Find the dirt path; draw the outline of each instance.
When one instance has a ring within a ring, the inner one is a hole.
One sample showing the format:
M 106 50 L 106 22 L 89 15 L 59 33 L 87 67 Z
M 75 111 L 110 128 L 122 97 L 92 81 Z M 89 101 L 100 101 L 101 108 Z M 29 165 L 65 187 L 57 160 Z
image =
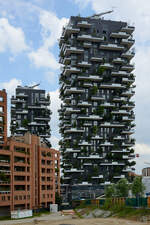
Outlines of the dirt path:
M 55 214 L 47 215 L 35 218 L 18 220 L 12 221 L 13 220 L 5 221 L 0 221 L 0 225 L 144 225 L 148 224 L 150 225 L 150 221 L 149 223 L 144 223 L 131 221 L 118 219 L 114 218 L 108 218 L 104 219 L 100 218 L 90 219 L 72 219 L 72 217 L 70 216 L 61 216 L 60 212 Z

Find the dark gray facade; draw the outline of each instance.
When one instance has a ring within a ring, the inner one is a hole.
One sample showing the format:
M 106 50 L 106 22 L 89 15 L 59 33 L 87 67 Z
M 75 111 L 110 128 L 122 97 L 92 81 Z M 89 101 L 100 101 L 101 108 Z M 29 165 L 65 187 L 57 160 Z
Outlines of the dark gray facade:
M 121 178 L 128 178 L 128 172 L 132 170 L 135 162 L 131 160 L 135 157 L 133 147 L 136 141 L 131 136 L 134 132 L 134 122 L 135 118 L 133 110 L 135 105 L 131 98 L 134 94 L 134 86 L 135 77 L 133 74 L 134 66 L 130 61 L 134 56 L 134 52 L 132 48 L 134 41 L 132 34 L 135 28 L 128 25 L 127 23 L 100 19 L 77 17 L 71 17 L 68 24 L 64 29 L 60 41 L 60 63 L 63 64 L 62 71 L 60 75 L 60 96 L 63 103 L 59 111 L 60 117 L 60 131 L 63 139 L 60 141 L 62 156 L 62 164 L 64 176 L 62 185 L 66 188 L 68 195 L 72 199 L 77 199 L 77 191 L 79 193 L 78 198 L 88 198 L 99 195 L 97 187 L 101 187 L 116 182 Z M 80 190 L 85 190 L 82 196 Z
M 11 101 L 11 127 L 10 125 L 12 135 L 24 135 L 25 132 L 30 131 L 30 133 L 35 134 L 45 139 L 49 138 L 50 136 L 50 124 L 49 126 L 51 112 L 49 108 L 50 104 L 50 96 L 45 94 L 45 90 L 36 89 L 33 87 L 29 87 L 25 86 L 25 87 L 18 86 L 16 89 L 16 96 L 12 96 Z

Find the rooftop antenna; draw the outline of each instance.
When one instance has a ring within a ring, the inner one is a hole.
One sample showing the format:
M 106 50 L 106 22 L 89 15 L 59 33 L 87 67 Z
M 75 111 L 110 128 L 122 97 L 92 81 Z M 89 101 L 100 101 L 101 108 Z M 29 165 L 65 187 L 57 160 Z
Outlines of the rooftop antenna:
M 28 87 L 30 88 L 34 88 L 40 85 L 40 83 L 36 84 L 32 86 Z
M 113 12 L 115 10 L 109 10 L 111 11 L 107 11 L 102 13 L 92 15 L 90 18 L 96 19 L 100 19 L 101 17 L 102 16 L 106 14 L 109 14 Z

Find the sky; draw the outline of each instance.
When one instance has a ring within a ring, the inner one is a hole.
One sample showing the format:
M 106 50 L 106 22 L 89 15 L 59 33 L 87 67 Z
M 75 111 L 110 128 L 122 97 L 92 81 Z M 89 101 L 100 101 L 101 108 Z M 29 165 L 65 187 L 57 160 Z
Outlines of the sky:
M 58 110 L 60 106 L 59 91 L 59 83 L 58 81 L 60 72 L 59 57 L 59 50 L 58 41 L 61 35 L 62 27 L 66 25 L 71 15 L 76 16 L 80 14 L 82 16 L 88 16 L 110 10 L 114 10 L 114 12 L 105 16 L 105 19 L 123 21 L 127 21 L 130 25 L 134 25 L 136 29 L 134 34 L 135 42 L 136 55 L 132 62 L 136 63 L 134 72 L 136 76 L 136 94 L 134 99 L 136 104 L 135 112 L 136 116 L 136 121 L 135 136 L 136 140 L 135 151 L 140 157 L 136 159 L 136 172 L 141 173 L 141 168 L 149 166 L 150 160 L 150 73 L 150 13 L 150 0 L 128 0 L 124 1 L 116 0 L 34 0 L 0 0 L 0 85 L 0 89 L 6 88 L 8 95 L 8 124 L 10 120 L 10 102 L 9 98 L 13 95 L 17 85 L 28 85 L 40 83 L 40 88 L 45 90 L 50 93 L 51 99 L 51 109 L 53 113 L 50 125 L 52 130 L 51 137 L 52 146 L 58 149 L 58 142 L 60 138 L 59 129 Z

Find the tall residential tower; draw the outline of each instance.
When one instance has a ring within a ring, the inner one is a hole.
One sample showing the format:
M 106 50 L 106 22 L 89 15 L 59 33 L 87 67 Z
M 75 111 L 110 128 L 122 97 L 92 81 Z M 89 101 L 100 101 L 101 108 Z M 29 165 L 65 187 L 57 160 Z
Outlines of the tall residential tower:
M 135 163 L 132 159 L 134 158 L 134 151 L 133 146 L 135 141 L 131 136 L 134 132 L 133 128 L 135 116 L 133 111 L 134 103 L 131 98 L 134 94 L 134 86 L 135 76 L 133 75 L 134 65 L 130 62 L 134 55 L 134 49 L 132 48 L 134 41 L 132 34 L 135 28 L 129 25 L 125 22 L 106 20 L 96 17 L 71 17 L 69 23 L 63 30 L 60 40 L 60 63 L 63 64 L 62 71 L 60 77 L 60 96 L 63 103 L 59 111 L 60 115 L 60 131 L 63 139 L 60 142 L 62 155 L 63 159 L 62 164 L 64 176 L 63 179 L 63 185 L 66 189 L 68 199 L 91 198 L 100 195 L 102 192 L 101 188 L 108 184 L 117 182 L 118 179 L 128 177 L 128 171 L 131 170 Z
M 35 134 L 45 139 L 45 140 L 50 137 L 50 124 L 49 126 L 51 112 L 49 108 L 50 104 L 50 96 L 45 94 L 45 90 L 35 89 L 36 85 L 31 87 L 26 86 L 24 87 L 18 86 L 16 89 L 16 97 L 12 96 L 11 101 L 11 134 L 14 135 L 24 135 L 28 130 L 31 134 Z

